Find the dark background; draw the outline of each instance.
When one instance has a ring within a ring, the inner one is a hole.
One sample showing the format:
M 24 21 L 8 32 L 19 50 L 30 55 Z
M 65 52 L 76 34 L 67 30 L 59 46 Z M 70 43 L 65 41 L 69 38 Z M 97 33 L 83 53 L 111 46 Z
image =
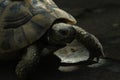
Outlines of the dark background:
M 61 72 L 57 71 L 47 71 L 49 72 L 42 71 L 42 72 L 37 74 L 32 80 L 120 80 L 120 51 L 119 53 L 120 47 L 120 0 L 54 0 L 58 6 L 74 16 L 78 22 L 77 25 L 78 25 L 86 30 L 91 33 L 95 35 L 99 38 L 99 39 L 103 45 L 106 57 L 110 58 L 108 59 L 101 59 L 99 63 L 87 66 L 83 65 L 77 64 L 66 66 L 64 66 L 60 67 Z M 18 80 L 15 75 L 14 71 L 13 67 L 14 68 L 13 64 L 9 63 L 10 64 L 3 64 L 5 65 L 0 64 L 0 80 Z M 50 68 L 49 66 L 48 68 Z

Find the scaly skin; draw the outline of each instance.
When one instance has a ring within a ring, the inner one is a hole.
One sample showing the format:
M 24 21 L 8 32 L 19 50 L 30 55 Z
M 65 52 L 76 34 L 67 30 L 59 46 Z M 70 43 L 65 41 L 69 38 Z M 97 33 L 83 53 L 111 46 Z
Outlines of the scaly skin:
M 27 48 L 25 53 L 22 58 L 18 63 L 16 67 L 16 73 L 19 78 L 23 80 L 25 79 L 25 80 L 30 78 L 30 75 L 34 75 L 31 73 L 34 73 L 34 71 L 37 71 L 35 70 L 39 68 L 36 68 L 43 65 L 40 65 L 40 61 L 41 62 L 49 63 L 49 59 L 50 61 L 52 57 L 53 59 L 51 60 L 56 60 L 51 62 L 54 64 L 47 65 L 48 66 L 54 65 L 56 69 L 59 67 L 61 59 L 60 61 L 60 58 L 59 58 L 53 54 L 54 52 L 60 48 L 62 47 L 60 46 L 61 47 L 57 46 L 54 46 L 46 44 L 44 41 L 41 41 L 41 43 L 38 42 L 32 45 Z M 56 63 L 55 65 L 54 62 Z

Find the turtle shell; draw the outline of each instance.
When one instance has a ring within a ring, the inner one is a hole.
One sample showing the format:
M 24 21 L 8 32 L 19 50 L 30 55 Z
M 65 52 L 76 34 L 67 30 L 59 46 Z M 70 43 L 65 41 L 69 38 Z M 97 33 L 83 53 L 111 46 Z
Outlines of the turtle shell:
M 4 53 L 18 50 L 30 45 L 31 44 L 40 39 L 45 33 L 52 25 L 55 21 L 59 21 L 74 24 L 76 23 L 76 20 L 69 14 L 63 10 L 62 10 L 51 0 L 0 0 L 0 53 Z

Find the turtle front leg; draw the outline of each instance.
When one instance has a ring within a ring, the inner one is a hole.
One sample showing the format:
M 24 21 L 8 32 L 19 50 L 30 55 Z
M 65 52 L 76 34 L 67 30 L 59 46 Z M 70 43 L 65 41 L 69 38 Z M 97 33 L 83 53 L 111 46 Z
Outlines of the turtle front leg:
M 94 59 L 95 57 L 98 63 L 100 56 L 104 56 L 103 48 L 101 44 L 97 38 L 93 35 L 87 32 L 83 29 L 77 26 L 72 26 L 75 28 L 76 32 L 76 39 L 84 45 L 88 50 L 90 54 L 89 55 L 88 61 L 93 61 Z
M 39 51 L 36 45 L 32 45 L 28 47 L 25 54 L 23 56 L 21 60 L 16 67 L 16 73 L 19 78 L 24 79 L 28 78 L 28 74 L 33 72 L 37 66 L 39 62 L 40 56 L 39 57 L 40 53 L 39 55 L 40 49 Z
M 44 68 L 48 67 L 46 68 L 51 68 L 50 66 L 53 64 L 53 68 L 54 66 L 55 65 L 55 67 L 58 67 L 61 60 L 59 59 L 61 58 L 59 58 L 52 53 L 58 49 L 57 47 L 48 46 L 44 45 L 45 46 L 41 45 L 40 46 L 34 45 L 32 45 L 27 48 L 27 53 L 24 55 L 23 56 L 21 60 L 18 64 L 16 68 L 16 73 L 19 78 L 24 79 L 29 79 L 27 78 L 31 76 L 29 75 L 33 75 L 31 74 L 36 71 L 37 68 L 43 66 Z M 57 65 L 54 64 L 52 63 L 57 62 Z M 45 64 L 48 63 L 50 64 L 46 66 Z

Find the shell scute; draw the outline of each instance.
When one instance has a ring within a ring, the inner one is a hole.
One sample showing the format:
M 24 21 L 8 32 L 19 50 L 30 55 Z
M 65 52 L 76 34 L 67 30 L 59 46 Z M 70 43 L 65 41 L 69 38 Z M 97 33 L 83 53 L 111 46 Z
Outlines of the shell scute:
M 4 28 L 15 28 L 19 27 L 19 26 L 24 24 L 30 20 L 32 16 L 26 11 L 25 12 L 25 7 L 21 4 L 23 3 L 12 3 L 4 12 L 2 19 L 4 20 L 2 20 L 3 22 Z
M 0 53 L 4 53 L 13 51 L 18 50 L 30 45 L 41 38 L 46 32 L 53 24 L 57 19 L 61 19 L 62 18 L 66 20 L 66 22 L 68 22 L 75 25 L 76 21 L 71 15 L 64 11 L 58 8 L 56 4 L 51 0 L 29 0 L 29 2 L 18 1 L 12 2 L 11 3 L 11 4 L 4 8 L 6 9 L 2 12 L 2 17 L 0 17 Z M 6 4 L 4 3 L 4 5 L 8 5 Z
M 8 0 L 1 0 L 0 3 L 0 17 L 6 7 L 10 4 L 10 1 Z

